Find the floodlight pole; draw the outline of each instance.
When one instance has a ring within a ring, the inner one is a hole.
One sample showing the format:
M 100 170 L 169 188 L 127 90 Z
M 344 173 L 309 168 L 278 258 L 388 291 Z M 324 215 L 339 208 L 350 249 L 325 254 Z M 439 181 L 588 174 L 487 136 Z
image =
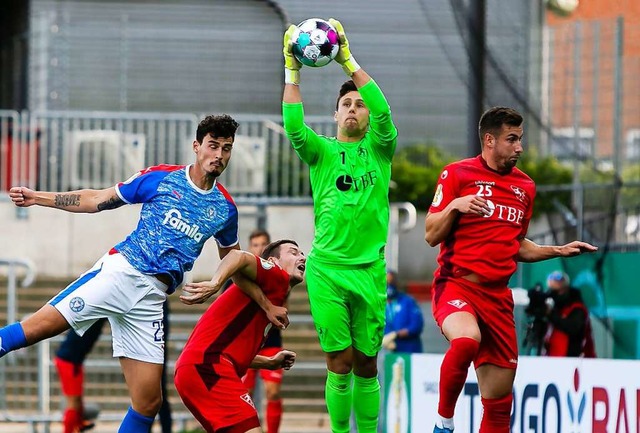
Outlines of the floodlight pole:
M 475 156 L 481 152 L 481 148 L 478 133 L 478 123 L 484 110 L 485 78 L 486 23 L 485 21 L 486 13 L 486 0 L 473 0 L 469 2 L 468 16 L 469 18 L 469 47 L 470 45 L 469 66 L 468 123 L 467 148 L 469 158 Z

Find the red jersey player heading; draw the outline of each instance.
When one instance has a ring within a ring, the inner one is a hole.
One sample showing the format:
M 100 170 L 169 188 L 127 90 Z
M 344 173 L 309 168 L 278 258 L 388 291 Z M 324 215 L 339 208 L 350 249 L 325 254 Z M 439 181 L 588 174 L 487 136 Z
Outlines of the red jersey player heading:
M 261 379 L 264 392 L 264 397 L 263 404 L 266 408 L 264 416 L 266 420 L 266 433 L 277 433 L 279 432 L 283 411 L 283 400 L 281 394 L 281 386 L 283 378 L 283 370 L 253 369 L 250 368 L 242 378 L 243 382 L 249 391 L 251 396 L 255 397 L 256 381 Z M 272 327 L 266 338 L 264 343 L 257 355 L 270 356 L 274 355 L 282 350 L 283 346 L 281 329 L 277 327 Z M 258 228 L 250 233 L 249 237 L 248 250 L 256 255 L 260 255 L 266 247 L 271 241 L 269 233 L 265 230 Z M 260 407 L 256 409 L 260 412 Z
M 452 163 L 443 169 L 425 224 L 425 240 L 432 246 L 440 245 L 439 266 L 434 275 L 432 308 L 435 320 L 450 344 L 442 363 L 440 372 L 438 414 L 434 433 L 451 433 L 454 427 L 453 418 L 455 405 L 464 384 L 469 366 L 474 362 L 484 411 L 479 433 L 509 433 L 512 389 L 518 357 L 512 295 L 507 284 L 519 261 L 532 262 L 558 257 L 568 257 L 596 251 L 596 247 L 584 242 L 574 241 L 562 246 L 541 246 L 525 238 L 532 213 L 535 191 L 534 181 L 515 166 L 523 150 L 523 117 L 514 109 L 494 106 L 483 114 L 479 123 L 479 134 L 482 150 L 479 156 Z
M 257 412 L 246 387 L 241 380 L 248 368 L 289 369 L 294 363 L 296 354 L 285 349 L 270 357 L 257 355 L 271 327 L 271 323 L 261 308 L 236 285 L 233 284 L 216 299 L 199 320 L 176 363 L 175 380 L 176 388 L 185 405 L 192 413 L 207 432 L 222 431 L 259 433 L 261 430 Z M 256 283 L 274 305 L 282 306 L 291 288 L 303 281 L 306 259 L 296 242 L 289 240 L 280 240 L 267 245 L 260 258 L 248 252 L 236 250 L 230 252 L 220 263 L 210 282 L 185 284 L 180 300 L 187 304 L 201 303 L 219 290 L 230 277 L 240 275 Z

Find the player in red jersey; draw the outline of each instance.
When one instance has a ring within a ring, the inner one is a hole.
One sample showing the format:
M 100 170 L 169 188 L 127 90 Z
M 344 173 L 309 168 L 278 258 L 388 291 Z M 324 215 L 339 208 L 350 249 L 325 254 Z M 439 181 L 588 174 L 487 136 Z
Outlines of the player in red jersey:
M 175 380 L 176 388 L 184 403 L 207 432 L 243 433 L 248 432 L 261 432 L 258 415 L 248 391 L 241 378 L 249 368 L 289 369 L 295 360 L 295 353 L 283 350 L 270 357 L 257 355 L 271 327 L 269 320 L 261 308 L 236 285 L 232 284 L 206 311 L 196 325 L 176 363 Z M 230 252 L 221 262 L 210 282 L 194 283 L 185 285 L 181 301 L 187 304 L 201 303 L 219 290 L 232 275 L 239 273 L 259 286 L 269 301 L 278 306 L 282 306 L 290 290 L 303 280 L 306 257 L 293 240 L 279 240 L 268 245 L 260 258 L 248 252 L 236 250 Z
M 523 118 L 516 110 L 504 107 L 494 107 L 485 112 L 479 121 L 479 135 L 483 151 L 479 156 L 452 163 L 442 170 L 433 201 L 426 218 L 425 240 L 432 246 L 440 245 L 439 266 L 434 275 L 432 306 L 435 320 L 450 344 L 440 369 L 438 415 L 434 433 L 452 433 L 455 404 L 465 382 L 469 365 L 474 362 L 484 411 L 479 433 L 509 433 L 512 399 L 512 389 L 518 357 L 512 295 L 507 284 L 519 261 L 532 262 L 558 257 L 569 257 L 598 250 L 593 245 L 575 240 L 563 246 L 541 246 L 525 238 L 532 212 L 535 190 L 535 182 L 515 166 L 523 150 Z
M 250 368 L 242 378 L 243 382 L 253 397 L 256 383 L 258 376 L 262 379 L 266 401 L 266 409 L 265 413 L 267 433 L 278 433 L 281 422 L 283 410 L 283 403 L 281 395 L 281 387 L 283 376 L 283 370 L 254 369 Z M 266 338 L 264 343 L 258 354 L 269 357 L 276 354 L 283 349 L 281 330 L 276 327 L 272 327 Z M 248 250 L 255 255 L 260 255 L 269 243 L 271 242 L 269 233 L 261 229 L 255 229 L 249 236 Z

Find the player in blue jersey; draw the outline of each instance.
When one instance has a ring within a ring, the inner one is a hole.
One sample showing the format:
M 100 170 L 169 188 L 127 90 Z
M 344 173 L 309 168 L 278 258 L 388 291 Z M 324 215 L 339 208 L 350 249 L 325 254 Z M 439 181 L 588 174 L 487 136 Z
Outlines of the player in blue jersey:
M 129 391 L 132 403 L 119 428 L 119 433 L 148 433 L 162 402 L 161 381 L 164 354 L 163 315 L 162 302 L 182 283 L 185 272 L 191 270 L 207 239 L 215 237 L 221 259 L 232 249 L 239 249 L 237 207 L 228 192 L 216 180 L 229 164 L 238 123 L 228 115 L 207 116 L 198 126 L 192 148 L 196 161 L 189 166 L 161 165 L 145 169 L 113 187 L 101 190 L 80 190 L 63 193 L 34 191 L 25 187 L 10 188 L 10 198 L 18 208 L 38 205 L 79 213 L 91 213 L 117 208 L 126 204 L 142 203 L 138 225 L 131 234 L 102 257 L 95 265 L 28 318 L 0 329 L 0 357 L 11 351 L 57 335 L 70 328 L 81 335 L 100 318 L 108 317 L 112 331 L 113 356 L 119 358 Z M 273 323 L 282 327 L 287 325 L 286 308 L 273 306 L 254 282 L 233 277 L 242 289 L 263 308 Z

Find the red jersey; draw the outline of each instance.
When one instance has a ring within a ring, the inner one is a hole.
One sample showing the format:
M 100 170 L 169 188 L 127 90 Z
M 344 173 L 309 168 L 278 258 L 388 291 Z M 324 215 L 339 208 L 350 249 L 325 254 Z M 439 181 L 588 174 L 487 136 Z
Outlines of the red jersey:
M 214 301 L 198 321 L 183 350 L 176 363 L 176 368 L 181 364 L 210 364 L 218 362 L 221 356 L 226 358 L 233 363 L 239 377 L 243 376 L 254 358 L 259 351 L 272 325 L 263 310 L 236 285 L 232 285 Z M 274 305 L 282 306 L 289 290 L 289 274 L 277 265 L 256 257 L 258 262 L 256 283 Z
M 595 358 L 596 355 L 592 329 L 588 311 L 585 305 L 581 302 L 574 301 L 563 306 L 559 309 L 560 317 L 564 320 L 576 310 L 581 310 L 584 315 L 584 326 L 582 332 L 574 333 L 570 336 L 566 329 L 561 330 L 552 324 L 554 323 L 549 323 L 544 339 L 545 352 L 544 355 L 549 356 L 576 357 Z M 582 334 L 582 340 L 575 339 Z
M 525 236 L 531 219 L 535 194 L 535 184 L 531 178 L 515 167 L 509 173 L 499 173 L 489 167 L 481 156 L 448 164 L 442 171 L 429 212 L 434 213 L 442 211 L 453 199 L 472 194 L 486 198 L 491 214 L 484 216 L 473 214 L 459 214 L 454 223 L 450 232 L 440 245 L 438 260 L 439 268 L 435 274 L 443 277 L 458 276 L 474 273 L 480 277 L 482 282 L 500 283 L 505 284 L 516 270 L 517 262 L 516 258 L 520 246 L 519 239 Z

